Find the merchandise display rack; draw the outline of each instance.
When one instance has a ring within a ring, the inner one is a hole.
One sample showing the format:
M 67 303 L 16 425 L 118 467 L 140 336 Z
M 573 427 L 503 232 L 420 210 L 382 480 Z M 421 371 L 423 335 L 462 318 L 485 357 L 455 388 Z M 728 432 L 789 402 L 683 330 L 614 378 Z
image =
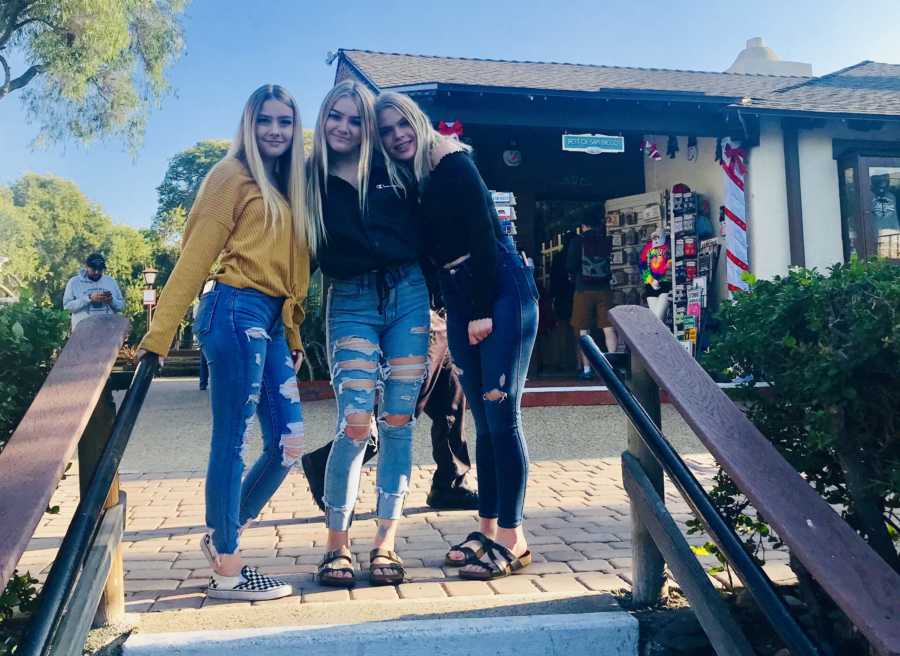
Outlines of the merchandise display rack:
M 639 263 L 641 248 L 655 230 L 659 228 L 666 213 L 666 201 L 665 194 L 661 192 L 650 192 L 636 195 L 606 200 L 605 211 L 607 233 L 611 240 L 611 266 L 612 276 L 610 282 L 612 293 L 612 306 L 627 304 L 637 305 L 641 304 L 641 292 L 643 288 Z
M 720 240 L 714 237 L 701 242 L 698 232 L 698 222 L 703 205 L 703 196 L 693 191 L 675 191 L 681 186 L 676 186 L 669 195 L 668 222 L 672 259 L 672 329 L 676 338 L 692 355 L 696 355 L 712 285 L 715 275 L 720 247 Z
M 511 192 L 501 192 L 491 190 L 491 194 L 495 209 L 503 232 L 511 238 L 515 244 L 515 236 L 517 235 L 516 222 L 517 219 L 515 210 L 516 202 L 515 195 Z

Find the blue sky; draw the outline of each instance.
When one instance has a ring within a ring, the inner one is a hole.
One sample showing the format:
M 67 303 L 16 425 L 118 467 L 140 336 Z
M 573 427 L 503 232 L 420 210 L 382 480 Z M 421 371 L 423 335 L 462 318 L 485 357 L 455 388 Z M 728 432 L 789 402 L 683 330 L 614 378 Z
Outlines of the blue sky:
M 85 147 L 72 142 L 35 151 L 29 147 L 37 128 L 28 124 L 16 93 L 0 101 L 0 184 L 8 184 L 26 172 L 52 173 L 72 180 L 118 222 L 147 227 L 156 209 L 156 188 L 172 155 L 204 138 L 231 138 L 247 95 L 262 82 L 285 84 L 299 101 L 304 122 L 311 127 L 321 98 L 333 82 L 334 68 L 325 65 L 326 53 L 339 47 L 439 55 L 724 71 L 751 36 L 762 36 L 782 59 L 810 62 L 818 75 L 867 59 L 900 64 L 900 1 L 884 0 L 856 3 L 834 0 L 809 1 L 693 2 L 579 0 L 566 2 L 494 1 L 378 1 L 306 2 L 286 0 L 193 0 L 184 16 L 186 54 L 169 70 L 174 92 L 150 115 L 144 145 L 134 159 L 120 142 L 100 142 Z

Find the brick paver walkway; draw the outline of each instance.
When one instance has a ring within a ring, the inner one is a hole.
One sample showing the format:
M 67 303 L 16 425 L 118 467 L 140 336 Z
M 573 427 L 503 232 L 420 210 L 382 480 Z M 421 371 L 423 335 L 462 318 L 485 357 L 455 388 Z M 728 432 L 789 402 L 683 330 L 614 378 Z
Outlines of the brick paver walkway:
M 424 504 L 433 469 L 416 466 L 397 549 L 408 569 L 409 581 L 397 587 L 371 587 L 363 581 L 352 591 L 319 587 L 311 576 L 325 548 L 322 516 L 312 503 L 303 475 L 293 471 L 254 524 L 242 535 L 241 548 L 247 564 L 259 565 L 267 573 L 281 575 L 293 584 L 296 594 L 285 603 L 441 598 L 463 596 L 560 593 L 587 593 L 628 588 L 631 578 L 630 516 L 618 458 L 532 462 L 526 506 L 526 534 L 536 562 L 520 574 L 489 583 L 460 580 L 454 570 L 442 567 L 447 548 L 477 527 L 475 512 L 435 512 Z M 204 528 L 203 474 L 199 472 L 174 472 L 167 474 L 122 474 L 122 486 L 129 498 L 124 545 L 127 611 L 137 612 L 203 608 L 224 603 L 206 599 L 203 593 L 210 571 L 198 547 Z M 43 580 L 77 503 L 77 477 L 64 479 L 52 503 L 61 506 L 61 515 L 46 515 L 18 567 Z M 360 564 L 365 568 L 376 524 L 370 512 L 374 505 L 374 469 L 365 469 L 359 507 L 360 513 L 352 528 L 352 548 Z M 667 483 L 667 504 L 681 527 L 691 514 L 672 486 Z M 707 482 L 715 470 L 708 456 L 688 456 L 687 461 L 702 482 Z M 770 554 L 769 573 L 777 580 L 785 577 L 784 554 Z M 691 536 L 689 542 L 702 543 L 703 537 Z

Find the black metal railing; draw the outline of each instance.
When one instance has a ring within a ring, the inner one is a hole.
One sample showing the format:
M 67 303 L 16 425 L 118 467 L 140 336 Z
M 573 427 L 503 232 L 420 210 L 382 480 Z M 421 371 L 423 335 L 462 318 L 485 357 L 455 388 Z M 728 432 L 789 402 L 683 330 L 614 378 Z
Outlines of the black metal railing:
M 141 359 L 115 418 L 111 433 L 98 462 L 93 476 L 79 503 L 41 592 L 38 606 L 26 630 L 22 644 L 16 652 L 17 656 L 45 656 L 51 653 L 51 646 L 65 608 L 72 596 L 84 562 L 101 518 L 101 512 L 154 375 L 159 366 L 157 354 L 147 354 Z M 90 572 L 83 573 L 90 577 Z
M 590 336 L 581 336 L 580 346 L 597 374 L 603 378 L 607 387 L 647 447 L 697 516 L 758 605 L 760 610 L 794 656 L 814 656 L 820 653 L 796 621 L 766 574 L 745 549 L 739 538 L 715 508 L 708 495 L 645 409 L 638 401 Z

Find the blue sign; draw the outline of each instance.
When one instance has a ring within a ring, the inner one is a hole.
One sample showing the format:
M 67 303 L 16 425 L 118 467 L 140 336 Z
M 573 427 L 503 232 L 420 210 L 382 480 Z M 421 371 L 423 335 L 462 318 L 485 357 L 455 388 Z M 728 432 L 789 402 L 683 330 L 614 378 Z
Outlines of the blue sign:
M 594 134 L 562 134 L 562 150 L 572 152 L 583 152 L 589 154 L 612 153 L 622 153 L 625 149 L 624 136 L 613 136 Z

